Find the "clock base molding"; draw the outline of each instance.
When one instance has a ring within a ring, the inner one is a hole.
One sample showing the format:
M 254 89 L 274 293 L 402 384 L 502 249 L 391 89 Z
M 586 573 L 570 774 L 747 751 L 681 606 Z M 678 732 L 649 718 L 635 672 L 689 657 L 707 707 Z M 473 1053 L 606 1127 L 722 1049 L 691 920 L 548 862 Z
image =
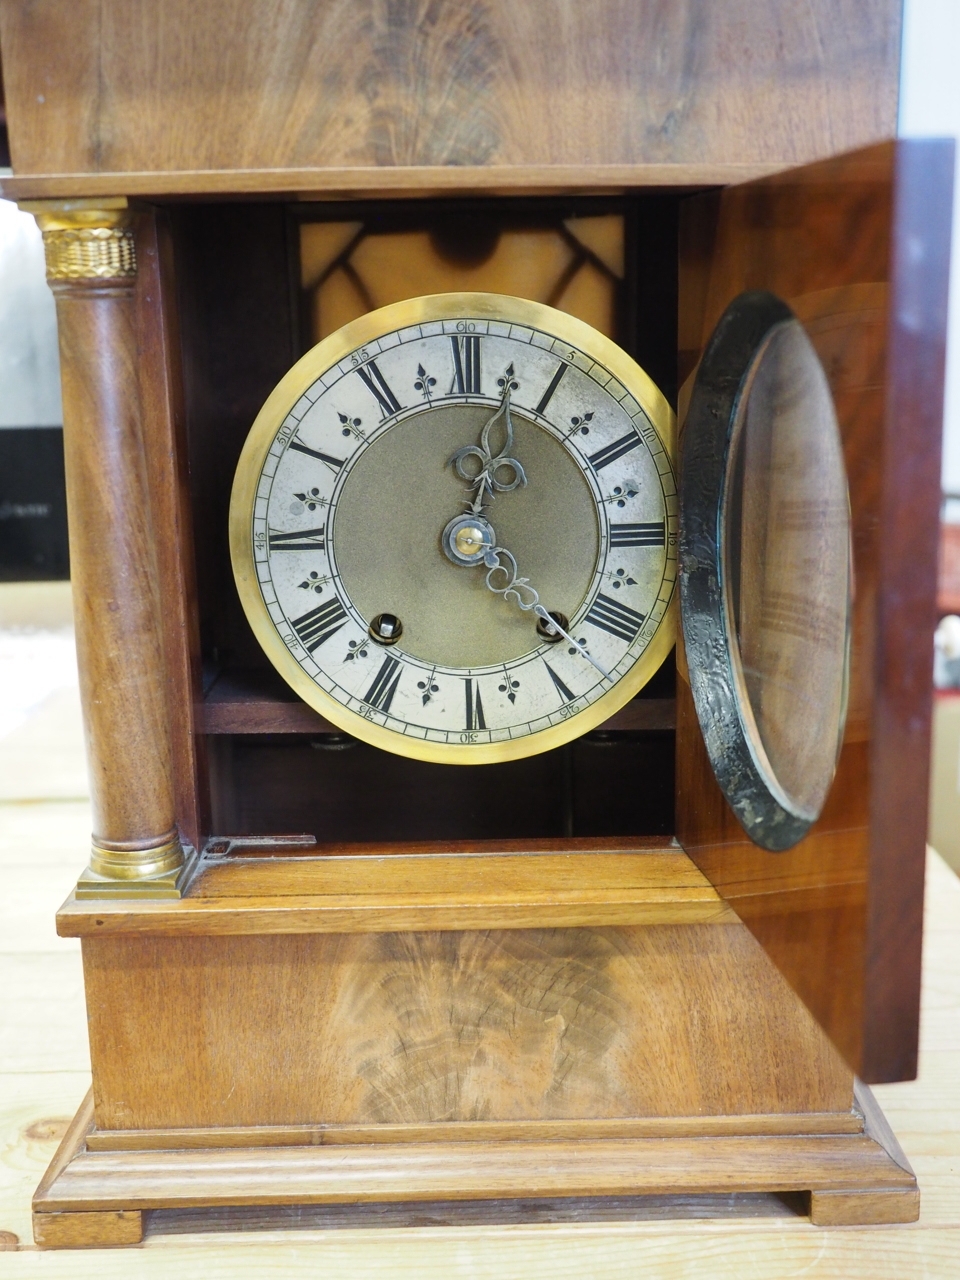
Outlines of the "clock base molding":
M 412 1211 L 441 1203 L 456 1222 L 456 1203 L 542 1200 L 563 1203 L 586 1198 L 597 1208 L 605 1198 L 633 1198 L 642 1217 L 643 1197 L 661 1197 L 660 1209 L 669 1215 L 669 1198 L 772 1192 L 802 1192 L 812 1224 L 826 1226 L 912 1222 L 919 1215 L 919 1194 L 915 1178 L 866 1088 L 858 1086 L 856 1107 L 836 1120 L 835 1129 L 857 1131 L 789 1132 L 788 1117 L 690 1117 L 685 1120 L 686 1135 L 598 1138 L 569 1123 L 567 1136 L 548 1139 L 327 1143 L 265 1146 L 257 1129 L 229 1134 L 233 1146 L 188 1146 L 194 1134 L 183 1132 L 183 1145 L 175 1149 L 150 1144 L 157 1135 L 142 1133 L 143 1147 L 109 1151 L 97 1143 L 92 1093 L 85 1099 L 33 1201 L 36 1244 L 47 1248 L 136 1244 L 144 1237 L 144 1214 L 158 1209 L 191 1209 L 194 1228 L 223 1229 L 223 1210 L 230 1210 L 230 1227 L 243 1229 L 245 1211 L 258 1207 L 408 1205 Z
M 34 1198 L 39 1244 L 132 1243 L 144 1210 L 347 1204 L 805 1192 L 814 1222 L 907 1221 L 919 1211 L 916 1181 L 870 1098 L 747 929 L 675 844 L 650 838 L 501 847 L 491 846 L 297 856 L 203 855 L 183 899 L 84 901 L 72 896 L 57 917 L 60 933 L 81 937 L 94 1089 Z

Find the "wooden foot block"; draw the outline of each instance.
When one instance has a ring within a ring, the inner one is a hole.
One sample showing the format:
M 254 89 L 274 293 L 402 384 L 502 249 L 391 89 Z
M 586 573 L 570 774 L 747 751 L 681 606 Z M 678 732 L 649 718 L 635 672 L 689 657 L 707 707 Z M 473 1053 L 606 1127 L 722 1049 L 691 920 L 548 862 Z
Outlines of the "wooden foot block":
M 901 1189 L 869 1189 L 850 1191 L 812 1191 L 810 1197 L 810 1220 L 813 1225 L 823 1226 L 867 1225 L 890 1223 L 905 1223 L 917 1221 L 919 1217 L 920 1199 L 919 1189 L 914 1187 Z
M 33 1228 L 35 1244 L 43 1248 L 99 1247 L 140 1243 L 143 1237 L 141 1212 L 134 1210 L 108 1210 L 80 1212 L 33 1212 Z

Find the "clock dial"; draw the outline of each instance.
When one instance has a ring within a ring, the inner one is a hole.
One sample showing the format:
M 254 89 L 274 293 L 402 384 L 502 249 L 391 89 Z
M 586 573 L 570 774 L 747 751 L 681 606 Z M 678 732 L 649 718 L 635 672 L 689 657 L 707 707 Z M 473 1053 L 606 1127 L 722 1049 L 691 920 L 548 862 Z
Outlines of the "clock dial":
M 615 346 L 588 326 L 549 308 L 495 295 L 445 295 L 393 305 L 353 323 L 309 352 L 277 386 L 253 427 L 238 468 L 231 510 L 231 546 L 240 594 L 253 629 L 274 664 L 305 700 L 346 730 L 385 748 L 425 759 L 469 763 L 515 758 L 557 745 L 602 722 L 648 680 L 673 645 L 677 507 L 670 410 L 646 375 Z

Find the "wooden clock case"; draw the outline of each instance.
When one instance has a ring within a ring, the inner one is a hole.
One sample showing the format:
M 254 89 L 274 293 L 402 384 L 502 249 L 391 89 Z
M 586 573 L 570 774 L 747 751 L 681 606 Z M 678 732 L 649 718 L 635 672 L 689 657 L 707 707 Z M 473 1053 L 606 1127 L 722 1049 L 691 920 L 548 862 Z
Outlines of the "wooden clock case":
M 952 149 L 945 143 L 875 143 L 895 130 L 898 5 L 857 3 L 818 62 L 787 4 L 743 0 L 737 32 L 680 4 L 661 17 L 659 69 L 647 47 L 655 5 L 610 5 L 597 26 L 555 0 L 555 30 L 538 7 L 479 3 L 389 25 L 379 10 L 345 42 L 353 60 L 334 73 L 327 8 L 267 19 L 252 1 L 139 18 L 106 4 L 88 29 L 76 24 L 77 4 L 0 5 L 0 34 L 15 173 L 2 188 L 39 216 L 58 305 L 76 617 L 95 821 L 91 865 L 57 917 L 60 934 L 82 938 L 94 1086 L 34 1198 L 36 1240 L 47 1246 L 136 1242 L 151 1209 L 559 1198 L 765 1190 L 804 1192 L 815 1223 L 910 1221 L 919 1210 L 916 1181 L 864 1085 L 915 1073 L 940 425 Z M 763 852 L 745 838 L 713 781 L 681 654 L 613 723 L 564 749 L 512 765 L 457 769 L 402 760 L 350 742 L 276 684 L 247 629 L 228 573 L 226 511 L 236 457 L 259 405 L 302 349 L 294 229 L 307 216 L 558 218 L 614 209 L 628 228 L 619 338 L 682 410 L 689 377 L 725 305 L 744 289 L 768 288 L 793 306 L 821 357 L 837 405 L 851 492 L 856 582 L 851 710 L 835 785 L 812 834 L 785 855 Z M 527 101 L 549 136 L 529 135 Z

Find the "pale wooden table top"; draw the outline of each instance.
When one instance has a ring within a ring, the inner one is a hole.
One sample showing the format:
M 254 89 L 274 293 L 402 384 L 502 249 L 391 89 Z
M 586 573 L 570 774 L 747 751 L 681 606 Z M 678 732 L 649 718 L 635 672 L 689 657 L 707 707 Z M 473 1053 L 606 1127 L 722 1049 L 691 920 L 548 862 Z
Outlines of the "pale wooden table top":
M 736 1207 L 715 1201 L 711 1217 L 557 1224 L 265 1230 L 191 1233 L 189 1221 L 178 1221 L 176 1234 L 150 1229 L 144 1245 L 133 1249 L 41 1253 L 31 1244 L 30 1196 L 90 1082 L 78 942 L 56 938 L 53 917 L 84 863 L 89 830 L 76 690 L 68 685 L 53 691 L 0 741 L 0 1248 L 0 1276 L 98 1277 L 227 1280 L 250 1278 L 430 1277 L 511 1280 L 572 1277 L 736 1277 L 740 1280 L 801 1276 L 857 1280 L 957 1279 L 960 1270 L 960 882 L 935 853 L 929 860 L 920 1080 L 874 1090 L 917 1173 L 922 1193 L 921 1220 L 910 1226 L 818 1229 L 772 1202 Z M 0 643 L 0 699 L 13 659 Z M 10 617 L 10 591 L 0 587 L 0 629 Z

